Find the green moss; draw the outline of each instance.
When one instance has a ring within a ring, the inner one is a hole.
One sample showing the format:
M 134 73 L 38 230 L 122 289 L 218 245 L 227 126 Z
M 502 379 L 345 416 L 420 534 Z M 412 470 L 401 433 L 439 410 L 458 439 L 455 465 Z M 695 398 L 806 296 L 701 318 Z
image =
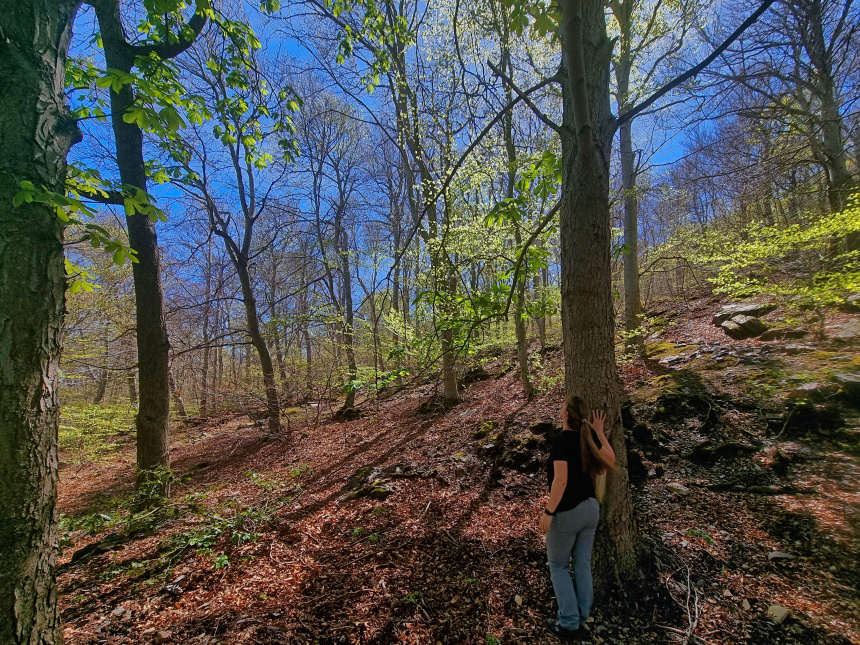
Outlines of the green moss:
M 674 343 L 666 341 L 654 341 L 656 342 L 647 343 L 645 349 L 647 357 L 653 359 L 662 358 L 669 355 L 680 353 L 684 348 L 676 348 Z
M 481 439 L 487 436 L 499 427 L 499 420 L 494 420 L 486 419 L 479 422 L 473 434 L 473 439 Z

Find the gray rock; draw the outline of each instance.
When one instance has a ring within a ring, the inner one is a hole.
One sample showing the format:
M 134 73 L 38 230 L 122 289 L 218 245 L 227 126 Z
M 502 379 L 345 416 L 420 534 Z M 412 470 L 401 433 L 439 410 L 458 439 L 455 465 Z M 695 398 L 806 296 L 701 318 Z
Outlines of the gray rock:
M 769 605 L 767 612 L 767 618 L 777 625 L 781 625 L 791 614 L 791 610 L 779 605 Z
M 748 332 L 738 323 L 732 320 L 725 320 L 720 326 L 727 335 L 736 340 L 743 340 L 750 337 L 749 336 Z
M 761 335 L 768 330 L 768 325 L 756 317 L 747 315 L 736 315 L 730 319 L 746 330 L 750 337 L 756 337 Z
M 725 321 L 737 315 L 743 315 L 756 317 L 765 315 L 777 309 L 777 305 L 769 304 L 761 304 L 749 302 L 742 302 L 723 306 L 719 312 L 713 317 L 713 325 L 720 325 Z
M 785 552 L 777 551 L 772 551 L 767 554 L 768 561 L 781 560 L 793 560 L 796 556 Z
M 759 337 L 761 341 L 790 340 L 794 340 L 802 338 L 808 335 L 809 332 L 805 330 L 796 328 L 777 328 L 767 330 Z
M 860 374 L 850 373 L 838 373 L 833 376 L 833 381 L 842 387 L 843 390 L 850 393 L 860 393 Z
M 785 346 L 785 350 L 786 354 L 791 355 L 796 355 L 810 352 L 815 350 L 813 348 L 808 346 L 795 344 L 790 344 Z
M 821 383 L 815 382 L 809 382 L 811 383 L 806 383 L 794 389 L 788 393 L 788 398 L 792 399 L 809 400 L 821 398 L 823 394 L 823 387 Z
M 155 634 L 154 641 L 155 645 L 162 645 L 170 641 L 172 637 L 172 632 L 168 631 L 159 631 Z
M 688 496 L 690 493 L 690 489 L 677 482 L 671 482 L 667 484 L 666 488 L 675 494 L 679 496 Z
M 840 327 L 832 336 L 833 339 L 840 342 L 857 342 L 860 338 L 860 320 L 852 320 Z
M 860 293 L 856 293 L 848 296 L 840 306 L 840 310 L 851 313 L 860 313 Z

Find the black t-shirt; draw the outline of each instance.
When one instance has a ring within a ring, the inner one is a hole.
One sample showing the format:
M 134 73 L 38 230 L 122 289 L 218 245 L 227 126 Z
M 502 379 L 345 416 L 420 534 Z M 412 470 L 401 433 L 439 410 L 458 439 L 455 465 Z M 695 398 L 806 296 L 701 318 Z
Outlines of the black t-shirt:
M 579 431 L 562 430 L 551 441 L 551 446 L 546 468 L 548 484 L 551 488 L 554 477 L 554 461 L 568 461 L 568 480 L 561 500 L 555 511 L 561 512 L 573 509 L 582 502 L 595 495 L 594 485 L 590 476 L 583 472 L 583 466 Z

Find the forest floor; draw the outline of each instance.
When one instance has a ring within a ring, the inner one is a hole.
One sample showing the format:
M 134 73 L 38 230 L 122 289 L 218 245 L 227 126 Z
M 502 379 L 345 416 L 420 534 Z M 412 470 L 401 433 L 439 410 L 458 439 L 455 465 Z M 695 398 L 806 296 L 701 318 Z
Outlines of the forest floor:
M 112 452 L 73 466 L 61 451 L 59 503 L 63 549 L 59 589 L 66 644 L 99 643 L 354 643 L 481 644 L 557 642 L 542 625 L 555 608 L 538 521 L 546 493 L 545 477 L 539 469 L 546 431 L 555 424 L 562 396 L 561 355 L 558 349 L 537 353 L 543 393 L 528 402 L 522 394 L 511 353 L 483 357 L 484 378 L 468 385 L 458 406 L 423 414 L 417 409 L 433 395 L 433 385 L 415 386 L 382 401 L 364 404 L 365 418 L 304 427 L 292 419 L 292 441 L 271 440 L 243 414 L 191 420 L 174 429 L 172 459 L 177 476 L 169 505 L 131 514 L 134 442 L 119 437 Z M 683 309 L 666 308 L 660 315 L 677 322 L 649 340 L 647 358 L 623 362 L 620 370 L 629 398 L 623 414 L 645 579 L 640 590 L 614 591 L 597 600 L 590 623 L 593 643 L 860 643 L 860 410 L 828 381 L 836 371 L 860 371 L 857 349 L 809 340 L 789 344 L 731 340 L 709 322 L 719 304 L 703 299 Z M 766 616 L 773 604 L 792 613 L 778 626 Z

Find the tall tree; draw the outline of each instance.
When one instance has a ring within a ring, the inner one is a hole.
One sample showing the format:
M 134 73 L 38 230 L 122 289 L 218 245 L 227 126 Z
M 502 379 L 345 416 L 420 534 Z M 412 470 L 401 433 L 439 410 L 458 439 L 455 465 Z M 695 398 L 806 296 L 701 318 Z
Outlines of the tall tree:
M 57 381 L 66 288 L 63 253 L 63 226 L 51 204 L 39 201 L 17 202 L 22 182 L 61 195 L 64 191 L 67 151 L 81 136 L 65 104 L 63 82 L 72 25 L 79 3 L 75 0 L 34 0 L 5 4 L 0 15 L 0 123 L 0 498 L 0 642 L 16 645 L 52 645 L 61 643 L 55 576 L 57 549 L 56 514 L 58 400 Z
M 608 4 L 612 12 L 618 36 L 617 50 L 613 60 L 616 105 L 620 114 L 628 111 L 653 87 L 666 63 L 681 51 L 687 35 L 698 13 L 703 11 L 705 3 L 686 0 L 679 3 L 648 3 L 641 0 L 611 0 Z M 640 198 L 637 178 L 643 170 L 642 157 L 634 151 L 633 132 L 634 119 L 630 118 L 618 127 L 624 221 L 623 226 L 625 251 L 623 257 L 625 320 L 626 331 L 632 335 L 628 337 L 628 344 L 635 345 L 642 340 L 636 333 L 640 326 L 641 306 L 639 266 L 639 208 Z
M 153 7 L 148 16 L 151 27 L 144 43 L 129 42 L 119 0 L 88 0 L 96 12 L 110 83 L 110 111 L 120 180 L 125 190 L 147 191 L 148 175 L 143 151 L 145 114 L 141 109 L 139 92 L 135 89 L 133 70 L 143 68 L 145 74 L 156 75 L 163 62 L 175 57 L 191 46 L 205 25 L 210 12 L 207 0 L 200 0 L 187 24 L 180 23 L 185 3 L 179 0 L 169 3 L 167 9 Z M 139 410 L 136 419 L 138 481 L 142 480 L 155 467 L 169 467 L 169 420 L 170 402 L 169 371 L 169 341 L 166 327 L 158 241 L 154 221 L 126 205 L 129 246 L 136 252 L 138 261 L 133 266 L 136 309 L 136 337 L 138 350 Z M 114 200 L 126 204 L 125 197 Z
M 208 216 L 210 231 L 222 239 L 239 280 L 249 339 L 257 354 L 262 371 L 266 398 L 269 433 L 280 433 L 280 404 L 272 356 L 263 333 L 253 276 L 253 263 L 262 246 L 255 236 L 256 226 L 262 216 L 276 217 L 278 210 L 274 202 L 274 191 L 287 173 L 295 145 L 290 135 L 293 128 L 290 113 L 299 108 L 290 89 L 265 77 L 254 46 L 245 51 L 235 49 L 235 41 L 226 35 L 212 34 L 183 67 L 194 89 L 202 95 L 208 108 L 214 116 L 214 139 L 206 134 L 201 125 L 187 140 L 169 136 L 164 142 L 173 159 L 182 169 L 178 183 L 198 199 Z M 215 186 L 224 181 L 235 191 L 236 201 L 229 195 L 217 194 Z
M 785 0 L 778 3 L 779 9 L 757 24 L 745 37 L 723 55 L 721 63 L 710 72 L 710 76 L 721 81 L 721 90 L 728 99 L 729 110 L 778 124 L 787 134 L 800 134 L 805 141 L 809 155 L 824 172 L 829 207 L 832 213 L 843 208 L 858 185 L 860 169 L 851 172 L 846 118 L 856 100 L 856 87 L 860 64 L 856 53 L 860 47 L 860 10 L 852 0 Z

